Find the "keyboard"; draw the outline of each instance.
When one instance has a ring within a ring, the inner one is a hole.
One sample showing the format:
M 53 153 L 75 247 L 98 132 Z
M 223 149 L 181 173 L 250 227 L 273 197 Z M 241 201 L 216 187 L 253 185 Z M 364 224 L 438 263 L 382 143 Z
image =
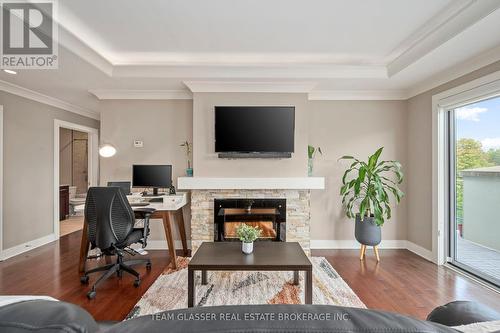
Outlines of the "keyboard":
M 130 206 L 133 207 L 142 207 L 150 205 L 150 203 L 146 202 L 140 202 L 136 203 L 130 203 Z

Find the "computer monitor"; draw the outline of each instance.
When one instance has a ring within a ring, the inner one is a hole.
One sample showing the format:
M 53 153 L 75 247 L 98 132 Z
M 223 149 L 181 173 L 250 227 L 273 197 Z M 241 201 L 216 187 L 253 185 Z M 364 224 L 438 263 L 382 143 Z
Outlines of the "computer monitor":
M 132 183 L 133 187 L 153 188 L 153 195 L 158 195 L 158 188 L 169 188 L 172 184 L 172 165 L 133 165 L 132 179 Z
M 108 187 L 120 187 L 123 191 L 125 195 L 127 195 L 131 194 L 131 182 L 129 181 L 109 181 L 107 184 Z

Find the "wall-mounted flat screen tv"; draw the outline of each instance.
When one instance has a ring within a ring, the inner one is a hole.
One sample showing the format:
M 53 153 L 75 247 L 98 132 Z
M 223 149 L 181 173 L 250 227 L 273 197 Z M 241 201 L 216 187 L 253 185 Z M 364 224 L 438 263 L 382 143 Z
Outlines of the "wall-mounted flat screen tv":
M 215 106 L 215 151 L 219 153 L 253 153 L 255 154 L 290 153 L 294 152 L 295 107 L 291 106 Z

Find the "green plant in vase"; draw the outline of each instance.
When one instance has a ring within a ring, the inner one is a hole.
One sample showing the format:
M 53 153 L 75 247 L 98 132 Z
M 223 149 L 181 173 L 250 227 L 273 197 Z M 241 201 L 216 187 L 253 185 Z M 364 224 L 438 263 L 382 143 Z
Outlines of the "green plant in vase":
M 193 175 L 193 170 L 191 164 L 192 145 L 193 144 L 188 141 L 182 142 L 180 146 L 185 148 L 185 151 L 187 159 L 187 163 L 186 174 L 188 177 L 192 177 Z
M 377 245 L 381 242 L 381 227 L 385 221 L 391 218 L 390 195 L 399 203 L 404 194 L 398 187 L 403 181 L 402 165 L 397 161 L 378 161 L 383 150 L 383 147 L 377 150 L 373 155 L 369 156 L 367 161 L 362 161 L 352 156 L 344 156 L 339 159 L 344 160 L 353 161 L 345 172 L 342 178 L 342 186 L 340 190 L 342 201 L 347 217 L 355 219 L 355 238 L 362 244 L 360 258 L 362 260 L 367 246 L 373 246 L 378 260 L 379 260 Z
M 247 225 L 248 224 L 244 224 L 244 223 L 237 227 L 236 232 L 237 237 L 242 241 L 242 251 L 246 254 L 251 254 L 253 251 L 253 242 L 259 238 L 262 232 L 260 228 Z
M 312 176 L 313 172 L 313 165 L 314 159 L 318 152 L 321 156 L 322 155 L 322 151 L 320 147 L 315 147 L 311 145 L 308 145 L 308 175 L 309 177 Z

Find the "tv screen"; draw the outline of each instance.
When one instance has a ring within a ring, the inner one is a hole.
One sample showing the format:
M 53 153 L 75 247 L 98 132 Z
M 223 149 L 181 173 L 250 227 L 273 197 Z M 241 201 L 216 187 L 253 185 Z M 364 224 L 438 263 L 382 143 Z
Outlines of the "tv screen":
M 254 152 L 269 153 L 290 153 L 294 152 L 294 139 L 295 107 L 284 107 L 278 106 L 266 107 L 244 106 L 215 106 L 215 152 L 235 152 L 250 153 Z

